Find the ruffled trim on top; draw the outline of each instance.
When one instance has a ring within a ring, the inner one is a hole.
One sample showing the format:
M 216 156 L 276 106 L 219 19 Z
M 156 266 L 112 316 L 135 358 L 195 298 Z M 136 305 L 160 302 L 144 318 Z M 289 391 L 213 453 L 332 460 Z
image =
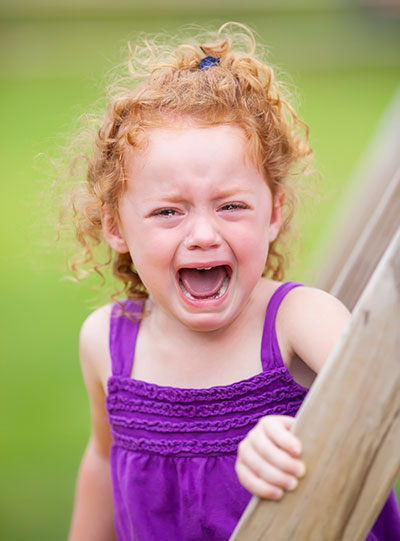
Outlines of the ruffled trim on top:
M 150 399 L 155 399 L 161 401 L 188 403 L 195 401 L 210 401 L 228 399 L 259 390 L 267 384 L 280 380 L 286 384 L 292 384 L 306 391 L 308 390 L 294 381 L 286 366 L 272 370 L 262 372 L 250 378 L 224 386 L 216 386 L 208 388 L 178 388 L 166 386 L 162 386 L 127 377 L 111 376 L 108 381 L 108 391 L 110 395 L 119 391 L 123 391 Z
M 295 382 L 286 367 L 265 371 L 250 378 L 224 386 L 217 386 L 205 389 L 185 389 L 162 386 L 119 376 L 112 376 L 108 382 L 108 394 L 106 402 L 115 445 L 134 451 L 165 455 L 212 455 L 224 453 L 236 453 L 238 444 L 261 417 L 268 414 L 295 415 L 308 390 Z

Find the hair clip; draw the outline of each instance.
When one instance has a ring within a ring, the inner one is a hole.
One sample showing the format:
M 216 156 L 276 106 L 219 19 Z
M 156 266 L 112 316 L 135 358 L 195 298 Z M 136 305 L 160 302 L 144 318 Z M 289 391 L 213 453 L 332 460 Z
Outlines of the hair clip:
M 198 66 L 198 69 L 207 69 L 210 67 L 221 64 L 220 63 L 220 59 L 215 57 L 209 56 L 205 56 L 200 62 Z

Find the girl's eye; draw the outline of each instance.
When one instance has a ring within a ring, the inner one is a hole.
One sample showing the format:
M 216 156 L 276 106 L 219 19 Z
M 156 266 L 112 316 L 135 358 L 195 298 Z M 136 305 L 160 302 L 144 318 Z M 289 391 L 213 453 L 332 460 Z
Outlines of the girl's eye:
M 220 208 L 220 210 L 225 211 L 231 211 L 240 210 L 248 208 L 247 205 L 246 205 L 242 203 L 238 203 L 232 202 L 234 203 L 228 203 L 224 205 Z
M 179 214 L 177 210 L 175 209 L 170 208 L 166 208 L 164 209 L 160 209 L 154 212 L 153 215 L 164 216 L 168 217 L 173 216 L 175 216 Z

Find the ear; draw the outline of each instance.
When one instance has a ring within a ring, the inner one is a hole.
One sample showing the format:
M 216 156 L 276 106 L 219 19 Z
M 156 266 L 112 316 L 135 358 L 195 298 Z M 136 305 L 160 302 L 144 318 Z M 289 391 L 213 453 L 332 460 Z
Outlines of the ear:
M 101 219 L 103 235 L 106 241 L 111 248 L 115 251 L 119 253 L 126 253 L 129 251 L 128 246 L 121 232 L 116 218 L 105 205 L 101 210 Z
M 280 231 L 282 225 L 283 217 L 283 210 L 285 198 L 285 194 L 279 190 L 274 196 L 270 222 L 269 233 L 269 241 L 272 242 L 276 239 Z

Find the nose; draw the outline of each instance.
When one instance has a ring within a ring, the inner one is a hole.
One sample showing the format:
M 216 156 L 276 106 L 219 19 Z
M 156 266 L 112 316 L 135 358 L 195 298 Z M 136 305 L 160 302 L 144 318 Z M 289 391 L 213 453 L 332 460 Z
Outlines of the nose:
M 200 215 L 192 218 L 185 241 L 185 247 L 190 250 L 199 249 L 205 250 L 218 247 L 221 243 L 221 237 L 219 232 L 211 217 L 207 215 Z

